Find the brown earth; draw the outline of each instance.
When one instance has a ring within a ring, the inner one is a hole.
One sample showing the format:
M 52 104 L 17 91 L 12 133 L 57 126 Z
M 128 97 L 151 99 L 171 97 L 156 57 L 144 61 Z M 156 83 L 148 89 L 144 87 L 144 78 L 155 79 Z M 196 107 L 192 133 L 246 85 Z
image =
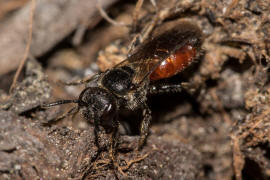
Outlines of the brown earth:
M 229 1 L 195 0 L 184 0 L 156 1 L 156 7 L 146 0 L 139 9 L 139 2 L 135 10 L 136 1 L 114 1 L 104 0 L 100 2 L 105 10 L 115 21 L 110 23 L 102 19 L 96 6 L 89 0 L 37 1 L 33 22 L 33 37 L 29 54 L 29 58 L 14 90 L 8 93 L 16 69 L 23 56 L 27 41 L 31 3 L 24 0 L 0 0 L 0 146 L 0 179 L 155 179 L 270 179 L 270 173 L 270 85 L 269 81 L 270 53 L 270 2 L 266 0 L 233 0 Z M 100 149 L 96 148 L 93 126 L 80 116 L 66 118 L 50 126 L 44 126 L 44 122 L 55 118 L 68 110 L 69 105 L 58 106 L 50 109 L 41 109 L 39 105 L 58 99 L 75 99 L 84 87 L 63 86 L 59 81 L 67 82 L 89 76 L 109 68 L 126 58 L 132 49 L 150 36 L 152 31 L 167 22 L 172 23 L 180 19 L 184 19 L 196 24 L 202 29 L 204 39 L 200 59 L 171 80 L 175 82 L 185 82 L 183 92 L 158 95 L 149 97 L 148 102 L 153 114 L 153 120 L 150 134 L 143 149 L 137 153 L 134 149 L 138 139 L 138 130 L 141 116 L 131 112 L 123 113 L 120 118 L 122 122 L 119 131 L 118 147 L 116 156 L 118 164 L 123 167 L 139 157 L 146 157 L 133 163 L 122 173 L 113 166 L 108 151 L 109 138 L 102 130 L 99 134 Z

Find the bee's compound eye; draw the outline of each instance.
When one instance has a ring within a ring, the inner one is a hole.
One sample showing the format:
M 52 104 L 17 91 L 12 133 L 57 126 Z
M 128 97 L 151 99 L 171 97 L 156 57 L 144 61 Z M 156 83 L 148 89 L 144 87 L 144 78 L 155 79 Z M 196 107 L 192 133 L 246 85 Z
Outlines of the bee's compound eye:
M 104 87 L 108 88 L 111 92 L 122 95 L 126 93 L 129 89 L 132 83 L 132 79 L 131 75 L 123 70 L 119 69 L 112 69 L 114 70 L 110 70 L 103 78 L 102 83 Z

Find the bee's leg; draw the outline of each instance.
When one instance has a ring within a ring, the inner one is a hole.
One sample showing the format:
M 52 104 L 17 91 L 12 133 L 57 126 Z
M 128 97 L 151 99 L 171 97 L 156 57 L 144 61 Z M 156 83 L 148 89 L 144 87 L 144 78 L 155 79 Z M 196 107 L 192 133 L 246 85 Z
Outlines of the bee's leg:
M 102 150 L 100 147 L 99 140 L 100 134 L 99 136 L 100 132 L 100 126 L 99 128 L 100 124 L 100 120 L 98 116 L 97 118 L 97 114 L 96 116 L 97 113 L 93 111 L 89 111 L 89 116 L 92 120 L 93 118 L 94 127 L 95 143 L 96 147 L 97 147 L 99 152 L 103 151 Z
M 102 150 L 100 149 L 99 140 L 99 125 L 95 119 L 94 121 L 94 128 L 95 142 L 96 147 L 97 145 L 98 151 Z
M 117 133 L 119 124 L 118 119 L 114 118 L 112 126 L 113 129 L 112 130 L 110 138 L 110 145 L 109 152 L 110 150 L 110 155 L 113 161 L 115 161 L 115 156 L 117 144 Z
M 151 113 L 151 111 L 146 103 L 144 101 L 143 106 L 143 119 L 141 123 L 140 130 L 140 138 L 138 144 L 137 150 L 140 150 L 144 144 L 147 136 L 148 136 L 150 123 L 152 118 Z
M 180 84 L 154 84 L 150 86 L 148 90 L 148 93 L 153 95 L 158 94 L 166 93 L 175 92 L 173 93 L 181 92 L 183 88 L 184 87 Z
M 115 129 L 111 132 L 110 137 L 110 143 L 109 150 L 110 156 L 113 162 L 116 162 L 115 158 L 116 150 L 116 142 L 117 144 L 116 140 L 116 136 L 117 130 Z

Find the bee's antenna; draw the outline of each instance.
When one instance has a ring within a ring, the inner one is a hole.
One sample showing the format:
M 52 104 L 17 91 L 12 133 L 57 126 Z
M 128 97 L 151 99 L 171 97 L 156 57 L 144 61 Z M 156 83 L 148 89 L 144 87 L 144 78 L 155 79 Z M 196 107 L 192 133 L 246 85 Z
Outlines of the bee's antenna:
M 46 104 L 41 105 L 41 108 L 46 108 L 59 105 L 63 104 L 74 103 L 79 103 L 79 100 L 75 99 L 77 100 L 61 100 L 54 102 Z
M 72 120 L 74 116 L 78 113 L 80 108 L 79 106 L 74 106 L 76 107 L 71 108 L 69 111 L 54 119 L 52 119 L 46 122 L 41 123 L 45 126 L 51 125 L 56 123 L 61 120 L 71 115 L 72 115 Z M 47 104 L 48 106 L 46 107 L 50 107 L 50 105 L 52 106 L 57 105 L 61 105 L 56 103 L 61 101 L 58 101 L 54 103 Z M 69 103 L 73 103 L 71 102 L 66 102 Z

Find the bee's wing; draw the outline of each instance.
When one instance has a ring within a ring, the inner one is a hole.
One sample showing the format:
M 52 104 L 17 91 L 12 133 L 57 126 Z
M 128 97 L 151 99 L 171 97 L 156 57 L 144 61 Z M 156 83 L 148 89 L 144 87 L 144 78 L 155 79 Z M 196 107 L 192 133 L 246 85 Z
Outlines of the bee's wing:
M 154 37 L 147 40 L 138 47 L 131 56 L 117 65 L 115 67 L 120 67 L 127 66 L 131 68 L 136 72 L 133 78 L 133 83 L 138 84 L 148 77 L 160 64 L 164 60 L 180 48 L 189 43 L 190 44 L 196 46 L 194 47 L 199 47 L 201 42 L 201 31 L 197 26 L 187 22 L 182 22 L 170 29 Z

